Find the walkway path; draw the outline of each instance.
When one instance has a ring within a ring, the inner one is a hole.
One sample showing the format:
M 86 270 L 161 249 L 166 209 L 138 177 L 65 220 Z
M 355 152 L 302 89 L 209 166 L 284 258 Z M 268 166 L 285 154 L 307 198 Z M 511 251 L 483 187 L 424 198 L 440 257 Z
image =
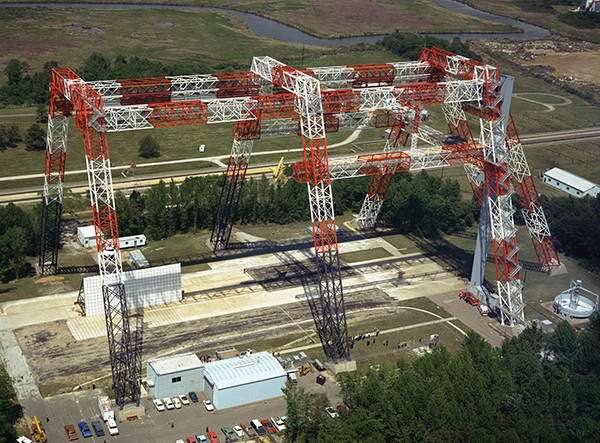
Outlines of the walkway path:
M 547 108 L 545 112 L 550 112 L 554 111 L 556 106 L 564 106 L 571 105 L 572 101 L 568 98 L 552 94 L 546 93 L 513 93 L 512 97 L 525 101 L 543 106 Z M 554 103 L 550 104 L 546 103 L 536 100 L 524 97 L 525 95 L 530 96 L 546 96 L 556 98 L 563 100 L 563 103 Z

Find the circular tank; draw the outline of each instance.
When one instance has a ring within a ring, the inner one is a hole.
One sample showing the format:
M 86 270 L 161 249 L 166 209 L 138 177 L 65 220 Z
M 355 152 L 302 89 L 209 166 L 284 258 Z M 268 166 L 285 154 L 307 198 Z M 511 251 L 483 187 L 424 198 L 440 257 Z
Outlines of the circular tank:
M 598 295 L 595 302 L 579 294 L 581 287 L 581 280 L 577 280 L 577 282 L 572 282 L 570 288 L 557 296 L 555 298 L 553 307 L 556 313 L 565 316 L 576 318 L 588 318 L 597 308 Z

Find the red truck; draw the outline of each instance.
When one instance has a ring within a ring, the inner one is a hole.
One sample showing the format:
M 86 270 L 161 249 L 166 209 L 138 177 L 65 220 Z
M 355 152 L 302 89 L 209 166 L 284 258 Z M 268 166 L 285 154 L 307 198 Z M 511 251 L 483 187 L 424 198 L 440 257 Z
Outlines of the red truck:
M 480 304 L 479 300 L 472 294 L 470 292 L 466 291 L 461 291 L 459 295 L 460 298 L 464 300 L 468 303 L 473 306 L 479 306 Z

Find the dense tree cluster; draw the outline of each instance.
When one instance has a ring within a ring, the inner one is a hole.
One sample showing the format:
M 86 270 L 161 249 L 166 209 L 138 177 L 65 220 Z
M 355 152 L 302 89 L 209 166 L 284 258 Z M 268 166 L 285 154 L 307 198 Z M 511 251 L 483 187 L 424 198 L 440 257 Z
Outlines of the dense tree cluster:
M 13 125 L 7 126 L 0 124 L 0 151 L 4 150 L 7 148 L 16 148 L 18 143 L 22 140 L 19 128 L 17 125 Z
M 420 52 L 423 47 L 435 47 L 473 59 L 477 59 L 476 54 L 469 50 L 468 46 L 457 37 L 450 41 L 429 36 L 424 36 L 417 34 L 405 33 L 397 31 L 396 32 L 384 37 L 379 41 L 375 43 L 375 46 L 385 49 L 408 60 L 417 60 Z
M 346 416 L 340 408 L 340 417 L 330 420 L 315 403 L 316 397 L 289 383 L 285 390 L 287 405 L 286 437 L 288 442 L 347 443 L 365 440 L 372 443 L 399 442 L 465 443 L 600 442 L 600 317 L 596 313 L 586 331 L 578 333 L 566 322 L 562 323 L 552 335 L 547 337 L 535 326 L 525 330 L 520 336 L 505 340 L 500 349 L 495 349 L 474 332 L 469 333 L 457 355 L 452 355 L 443 347 L 409 365 L 401 359 L 395 368 L 385 364 L 364 374 L 350 373 L 341 380 L 343 400 L 350 410 Z
M 581 259 L 581 264 L 597 272 L 600 271 L 600 197 L 575 198 L 570 196 L 549 198 L 542 196 L 541 202 L 552 233 L 555 244 L 558 250 L 570 256 Z
M 153 240 L 197 229 L 212 229 L 224 178 L 208 176 L 187 179 L 179 188 L 173 183 L 159 183 L 143 194 L 133 193 L 129 199 L 118 195 L 116 203 L 120 235 L 131 235 L 143 233 Z M 396 174 L 392 182 L 388 199 L 384 206 L 383 215 L 402 232 L 430 236 L 462 230 L 474 222 L 473 213 L 479 212 L 473 202 L 462 200 L 458 182 L 448 180 L 444 181 L 424 172 L 414 175 L 408 173 Z M 290 180 L 286 183 L 274 185 L 264 175 L 258 179 L 250 179 L 245 182 L 239 202 L 236 221 L 242 224 L 255 223 L 268 223 L 283 224 L 310 219 L 306 185 Z M 360 179 L 335 181 L 333 189 L 335 209 L 339 215 L 349 210 L 359 212 L 370 178 L 364 177 Z
M 30 265 L 26 261 L 26 256 L 32 256 L 36 254 L 39 241 L 39 229 L 36 225 L 32 213 L 25 210 L 11 203 L 4 207 L 0 207 L 0 276 L 3 281 L 10 280 L 14 278 L 18 278 L 30 269 Z
M 0 370 L 0 442 L 15 442 L 17 438 L 16 430 L 14 426 L 23 413 L 21 405 L 17 402 L 16 395 L 11 383 L 11 379 L 3 366 Z

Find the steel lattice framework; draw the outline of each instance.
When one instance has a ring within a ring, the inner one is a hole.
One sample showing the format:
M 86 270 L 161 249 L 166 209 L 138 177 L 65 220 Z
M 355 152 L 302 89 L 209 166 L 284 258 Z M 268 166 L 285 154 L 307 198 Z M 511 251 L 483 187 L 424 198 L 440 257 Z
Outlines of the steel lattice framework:
M 416 62 L 295 69 L 268 57 L 255 58 L 250 72 L 104 81 L 85 83 L 69 70 L 53 70 L 39 268 L 43 274 L 56 273 L 68 118 L 73 112 L 84 135 L 101 273 L 107 286 L 105 295 L 111 357 L 116 386 L 129 386 L 125 391 L 133 393 L 140 356 L 134 351 L 121 279 L 121 263 L 106 140 L 106 132 L 229 122 L 234 124 L 234 140 L 211 240 L 216 250 L 227 248 L 254 141 L 266 137 L 302 136 L 304 151 L 303 160 L 293 165 L 295 179 L 308 185 L 315 251 L 319 272 L 319 299 L 312 308 L 314 320 L 328 360 L 335 362 L 350 359 L 331 188 L 331 180 L 370 174 L 372 180 L 358 219 L 365 228 L 374 226 L 394 172 L 464 165 L 478 203 L 491 215 L 502 320 L 515 325 L 524 319 L 511 196 L 515 191 L 542 268 L 549 273 L 560 265 L 509 108 L 509 103 L 502 91 L 503 80 L 495 68 L 436 48 L 424 49 Z M 331 160 L 327 154 L 326 133 L 370 127 L 391 129 L 382 153 Z M 443 133 L 424 124 L 420 118 L 424 106 L 441 104 L 450 133 Z M 474 139 L 466 116 L 480 119 L 480 137 Z

